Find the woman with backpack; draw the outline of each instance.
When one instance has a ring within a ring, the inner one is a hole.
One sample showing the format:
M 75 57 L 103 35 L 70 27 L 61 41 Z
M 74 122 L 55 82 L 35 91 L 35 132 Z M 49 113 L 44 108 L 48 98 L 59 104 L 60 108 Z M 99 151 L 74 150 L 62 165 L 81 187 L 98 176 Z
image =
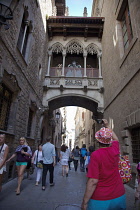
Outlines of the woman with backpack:
M 73 149 L 72 154 L 73 158 L 74 166 L 75 171 L 77 171 L 79 158 L 80 158 L 80 151 L 78 146 L 77 145 L 75 149 Z

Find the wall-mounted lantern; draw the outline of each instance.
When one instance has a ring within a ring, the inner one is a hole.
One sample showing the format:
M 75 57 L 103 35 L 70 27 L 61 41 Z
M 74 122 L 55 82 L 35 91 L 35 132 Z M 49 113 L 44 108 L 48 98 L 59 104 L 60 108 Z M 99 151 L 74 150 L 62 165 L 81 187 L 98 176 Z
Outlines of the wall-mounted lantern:
M 58 112 L 56 112 L 55 116 L 57 120 L 60 118 L 60 113 Z

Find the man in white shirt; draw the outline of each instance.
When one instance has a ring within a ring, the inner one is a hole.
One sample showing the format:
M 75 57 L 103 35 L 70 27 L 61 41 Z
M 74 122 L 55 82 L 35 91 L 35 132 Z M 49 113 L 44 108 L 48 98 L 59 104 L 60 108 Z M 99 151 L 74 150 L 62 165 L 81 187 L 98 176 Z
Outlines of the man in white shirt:
M 46 178 L 47 172 L 49 169 L 50 177 L 50 186 L 54 186 L 53 177 L 54 170 L 55 160 L 55 155 L 56 157 L 55 151 L 55 147 L 54 145 L 50 143 L 51 139 L 50 135 L 46 140 L 47 140 L 47 143 L 43 145 L 42 149 L 43 159 L 43 169 L 42 184 L 42 190 L 45 190 L 46 182 Z

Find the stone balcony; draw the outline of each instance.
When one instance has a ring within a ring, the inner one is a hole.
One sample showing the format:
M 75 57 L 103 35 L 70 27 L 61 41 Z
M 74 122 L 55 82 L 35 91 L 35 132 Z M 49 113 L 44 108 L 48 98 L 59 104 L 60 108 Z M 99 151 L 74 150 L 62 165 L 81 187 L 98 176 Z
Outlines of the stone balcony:
M 99 70 L 94 68 L 87 68 L 86 71 L 86 77 L 82 76 L 84 75 L 84 68 L 72 68 L 66 67 L 64 70 L 64 76 L 62 76 L 62 68 L 55 67 L 51 67 L 53 68 L 50 68 L 50 76 L 46 76 L 45 78 L 44 85 L 44 90 L 47 90 L 53 88 L 60 88 L 61 92 L 62 91 L 65 89 L 83 89 L 84 92 L 86 92 L 89 90 L 94 90 L 92 89 L 100 90 L 103 86 L 103 79 L 101 78 L 99 78 Z
M 103 83 L 103 78 L 98 76 L 98 69 L 86 69 L 86 74 L 83 68 L 78 68 L 77 71 L 71 71 L 74 69 L 68 68 L 67 67 L 63 69 L 64 75 L 61 75 L 62 69 L 63 68 L 50 68 L 50 76 L 46 75 L 45 78 L 43 86 L 44 91 L 43 100 L 43 105 L 46 109 L 50 109 L 54 110 L 61 107 L 66 106 L 80 106 L 84 107 L 89 110 L 94 112 L 94 114 L 97 110 L 103 110 L 104 105 L 103 96 L 103 90 L 104 92 Z M 87 76 L 85 77 L 83 76 L 83 72 Z

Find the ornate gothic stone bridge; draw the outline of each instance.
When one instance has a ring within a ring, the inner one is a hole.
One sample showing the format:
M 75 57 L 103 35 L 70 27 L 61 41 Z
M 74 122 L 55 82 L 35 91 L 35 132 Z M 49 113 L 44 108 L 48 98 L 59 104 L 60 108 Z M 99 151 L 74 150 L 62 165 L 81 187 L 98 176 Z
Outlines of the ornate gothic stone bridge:
M 44 89 L 43 106 L 50 109 L 56 109 L 61 107 L 70 105 L 83 107 L 92 111 L 96 114 L 103 111 L 104 104 L 103 99 L 103 82 L 101 68 L 101 58 L 102 54 L 101 43 L 101 39 L 103 30 L 104 18 L 74 17 L 50 17 L 47 22 L 49 39 L 48 46 L 48 67 L 47 72 L 44 83 Z

